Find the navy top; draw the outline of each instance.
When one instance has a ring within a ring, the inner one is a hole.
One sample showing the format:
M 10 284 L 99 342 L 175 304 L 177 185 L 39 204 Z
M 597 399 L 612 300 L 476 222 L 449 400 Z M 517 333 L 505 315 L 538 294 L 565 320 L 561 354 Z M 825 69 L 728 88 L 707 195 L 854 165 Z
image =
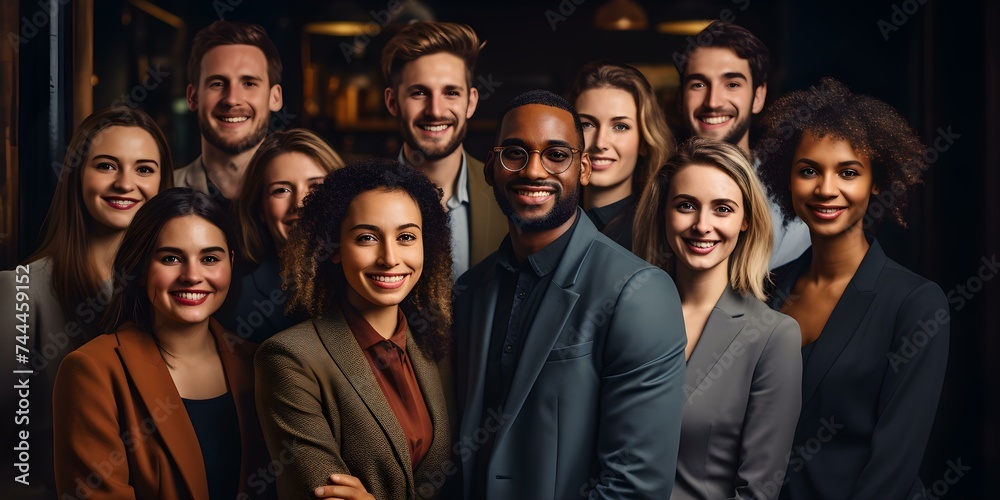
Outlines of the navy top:
M 215 499 L 231 499 L 237 497 L 240 482 L 241 446 L 239 423 L 234 400 L 231 391 L 211 399 L 202 400 L 182 399 L 197 436 L 205 465 L 210 498 Z

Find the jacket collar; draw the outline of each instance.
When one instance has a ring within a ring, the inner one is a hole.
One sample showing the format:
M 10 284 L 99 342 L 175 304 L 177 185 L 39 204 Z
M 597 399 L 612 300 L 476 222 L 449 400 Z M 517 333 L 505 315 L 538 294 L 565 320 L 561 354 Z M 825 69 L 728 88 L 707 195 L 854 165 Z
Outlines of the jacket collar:
M 802 405 L 804 409 L 832 366 L 837 361 L 847 345 L 858 331 L 858 327 L 866 315 L 877 294 L 875 290 L 879 277 L 887 262 L 887 257 L 876 239 L 872 237 L 866 237 L 870 246 L 857 270 L 832 311 L 819 337 L 815 342 L 814 350 L 807 363 L 803 366 L 802 395 Z M 774 296 L 771 301 L 772 307 L 778 310 L 788 300 L 796 300 L 790 293 L 797 279 L 807 270 L 812 258 L 812 247 L 799 258 L 781 269 Z
M 156 430 L 177 466 L 193 499 L 208 498 L 208 486 L 204 463 L 197 436 L 164 360 L 152 336 L 133 326 L 124 328 L 115 334 L 119 344 L 116 351 L 125 369 L 133 381 L 147 412 L 155 420 Z M 241 436 L 249 435 L 246 431 L 248 426 L 257 423 L 242 410 L 249 404 L 252 408 L 252 374 L 245 368 L 250 365 L 245 352 L 234 349 L 225 338 L 225 329 L 214 319 L 210 319 L 209 328 L 216 342 L 227 380 L 228 390 L 232 393 L 239 417 Z M 251 466 L 248 461 L 249 452 L 244 454 L 240 477 L 245 477 Z
M 707 322 L 686 366 L 685 400 L 689 399 L 698 392 L 698 388 L 742 330 L 746 323 L 744 316 L 747 306 L 747 298 L 740 295 L 731 288 L 727 286 L 709 317 Z

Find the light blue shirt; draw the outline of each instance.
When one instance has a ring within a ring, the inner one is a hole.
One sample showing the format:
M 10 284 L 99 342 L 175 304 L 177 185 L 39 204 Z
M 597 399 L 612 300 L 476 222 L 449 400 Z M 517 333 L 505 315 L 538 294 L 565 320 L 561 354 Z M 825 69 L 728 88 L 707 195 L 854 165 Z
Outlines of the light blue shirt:
M 453 194 L 445 203 L 449 216 L 450 227 L 452 235 L 452 261 L 453 281 L 455 280 L 469 269 L 471 257 L 470 226 L 470 201 L 468 187 L 468 177 L 466 157 L 463 151 L 460 167 L 453 190 Z M 401 163 L 409 165 L 401 148 L 398 159 Z
M 802 220 L 796 216 L 784 227 L 783 218 L 779 205 L 768 191 L 769 208 L 771 213 L 774 236 L 774 244 L 772 253 L 769 263 L 769 269 L 773 270 L 798 258 L 811 244 L 808 228 Z M 754 169 L 757 170 L 760 164 L 760 160 L 755 158 L 754 163 Z

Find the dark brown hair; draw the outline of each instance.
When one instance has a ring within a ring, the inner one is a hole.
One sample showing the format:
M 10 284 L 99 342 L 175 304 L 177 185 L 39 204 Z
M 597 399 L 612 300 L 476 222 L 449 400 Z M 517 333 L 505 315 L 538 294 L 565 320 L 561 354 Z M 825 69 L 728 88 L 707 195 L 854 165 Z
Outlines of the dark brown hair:
M 733 51 L 739 58 L 747 60 L 751 73 L 752 85 L 754 89 L 762 85 L 766 85 L 770 67 L 770 57 L 768 48 L 754 35 L 749 30 L 737 25 L 716 20 L 698 34 L 695 38 L 698 42 L 697 47 L 727 48 Z M 674 63 L 683 82 L 690 54 L 682 51 L 674 52 Z M 708 43 L 700 43 L 704 38 Z
M 229 21 L 217 20 L 197 33 L 194 39 L 192 48 L 187 67 L 189 83 L 197 88 L 200 82 L 200 66 L 203 56 L 212 48 L 223 45 L 249 45 L 259 48 L 265 56 L 267 63 L 268 86 L 272 87 L 281 83 L 282 64 L 278 50 L 261 25 Z

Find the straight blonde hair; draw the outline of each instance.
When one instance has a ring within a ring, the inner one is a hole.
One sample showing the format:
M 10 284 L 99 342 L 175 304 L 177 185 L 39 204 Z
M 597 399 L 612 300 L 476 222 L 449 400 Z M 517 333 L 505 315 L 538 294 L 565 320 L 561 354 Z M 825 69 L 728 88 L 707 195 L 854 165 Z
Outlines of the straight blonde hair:
M 646 187 L 639 202 L 634 224 L 634 253 L 671 274 L 676 264 L 670 251 L 665 232 L 667 195 L 670 183 L 675 174 L 687 166 L 700 165 L 718 168 L 731 177 L 742 193 L 747 225 L 747 230 L 741 233 L 734 249 L 728 260 L 729 285 L 738 293 L 745 296 L 752 295 L 762 301 L 766 300 L 765 285 L 771 281 L 768 265 L 773 245 L 773 230 L 767 197 L 748 157 L 739 147 L 717 140 L 694 137 L 682 145 L 674 156 L 655 172 Z

